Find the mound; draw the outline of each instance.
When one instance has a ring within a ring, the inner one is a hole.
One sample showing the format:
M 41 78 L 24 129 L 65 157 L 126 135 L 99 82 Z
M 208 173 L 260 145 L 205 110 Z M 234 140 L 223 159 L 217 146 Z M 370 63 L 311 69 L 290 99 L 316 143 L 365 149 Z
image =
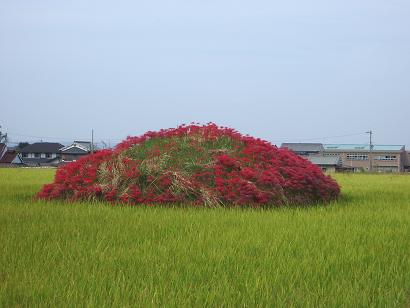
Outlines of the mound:
M 219 127 L 213 123 L 201 126 L 193 124 L 176 128 L 147 133 L 139 137 L 129 137 L 113 150 L 103 150 L 57 169 L 54 183 L 45 185 L 37 197 L 44 199 L 91 200 L 104 200 L 131 204 L 176 203 L 185 203 L 209 206 L 216 205 L 245 205 L 278 206 L 285 204 L 297 204 L 304 205 L 319 202 L 326 202 L 337 198 L 340 191 L 338 184 L 328 176 L 325 176 L 317 166 L 285 149 L 280 149 L 263 140 L 242 135 L 231 128 Z

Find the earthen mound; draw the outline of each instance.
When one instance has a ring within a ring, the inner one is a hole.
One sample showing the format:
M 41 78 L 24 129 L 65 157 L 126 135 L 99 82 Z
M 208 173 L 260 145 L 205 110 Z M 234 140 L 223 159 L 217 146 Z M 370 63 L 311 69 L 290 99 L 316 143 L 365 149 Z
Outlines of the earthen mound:
M 129 137 L 112 150 L 103 150 L 61 167 L 57 170 L 54 182 L 43 187 L 37 197 L 44 199 L 90 200 L 105 200 L 118 204 L 123 203 L 132 205 L 143 204 L 187 204 L 209 206 L 279 206 L 287 204 L 307 205 L 337 199 L 340 192 L 339 186 L 331 177 L 324 175 L 317 166 L 285 149 L 280 149 L 266 141 L 243 135 L 232 129 L 218 126 L 212 123 L 205 125 L 183 125 L 176 128 L 161 130 L 157 132 L 148 132 L 139 137 Z

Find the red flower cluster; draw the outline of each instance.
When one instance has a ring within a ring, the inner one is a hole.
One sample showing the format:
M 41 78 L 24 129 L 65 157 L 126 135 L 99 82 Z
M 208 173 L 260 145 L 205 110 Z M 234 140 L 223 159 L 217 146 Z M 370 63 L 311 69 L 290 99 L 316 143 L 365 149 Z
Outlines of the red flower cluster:
M 46 185 L 38 194 L 38 198 L 49 199 L 90 200 L 104 200 L 129 204 L 176 203 L 186 203 L 206 205 L 244 205 L 277 206 L 288 204 L 305 204 L 335 200 L 340 192 L 338 184 L 328 176 L 324 175 L 317 166 L 285 149 L 279 149 L 265 141 L 242 135 L 235 130 L 210 123 L 202 126 L 195 124 L 180 126 L 176 128 L 147 133 L 139 137 L 129 137 L 113 150 L 100 151 L 57 169 L 54 183 Z

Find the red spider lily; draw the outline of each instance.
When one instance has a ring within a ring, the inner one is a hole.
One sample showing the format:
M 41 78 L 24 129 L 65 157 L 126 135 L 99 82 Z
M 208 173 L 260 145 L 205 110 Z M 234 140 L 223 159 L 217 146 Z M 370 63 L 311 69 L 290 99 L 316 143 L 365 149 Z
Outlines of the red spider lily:
M 278 206 L 289 203 L 304 204 L 329 201 L 337 198 L 340 192 L 338 184 L 331 178 L 323 174 L 317 166 L 285 149 L 279 149 L 266 141 L 248 136 L 244 136 L 231 128 L 219 127 L 212 123 L 201 125 L 192 123 L 188 125 L 182 125 L 176 128 L 165 129 L 155 132 L 150 131 L 139 137 L 128 137 L 113 150 L 103 150 L 61 167 L 57 170 L 54 183 L 45 185 L 37 196 L 44 199 L 88 200 L 92 199 L 131 204 L 144 203 L 148 204 L 186 202 L 193 204 L 224 204 L 262 206 Z M 134 152 L 143 153 L 143 157 L 132 157 Z M 146 146 L 151 141 L 151 146 Z

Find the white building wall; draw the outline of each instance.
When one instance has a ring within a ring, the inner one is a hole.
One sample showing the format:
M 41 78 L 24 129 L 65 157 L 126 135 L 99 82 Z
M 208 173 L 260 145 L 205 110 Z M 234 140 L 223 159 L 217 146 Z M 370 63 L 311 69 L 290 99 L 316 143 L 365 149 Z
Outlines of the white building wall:
M 54 158 L 55 158 L 59 155 L 56 153 L 51 153 L 51 157 L 46 157 L 46 153 L 42 153 L 41 152 L 40 157 L 35 157 L 35 153 L 28 153 L 27 156 L 27 158 L 51 158 L 49 159 Z
M 21 164 L 22 162 L 18 154 L 13 160 L 11 163 L 12 164 Z

